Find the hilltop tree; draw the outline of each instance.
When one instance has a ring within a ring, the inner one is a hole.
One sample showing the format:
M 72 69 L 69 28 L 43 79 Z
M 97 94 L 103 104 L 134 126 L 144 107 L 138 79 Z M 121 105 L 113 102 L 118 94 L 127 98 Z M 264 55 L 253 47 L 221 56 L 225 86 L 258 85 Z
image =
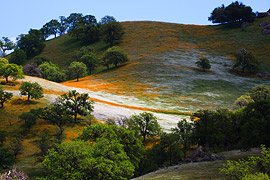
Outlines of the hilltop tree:
M 57 21 L 59 20 L 53 19 L 47 23 L 43 26 L 43 30 L 45 31 L 43 31 L 47 37 L 51 35 L 54 35 L 56 39 L 57 34 L 59 31 L 60 27 L 60 23 Z
M 103 37 L 105 42 L 109 44 L 111 48 L 112 46 L 119 43 L 122 39 L 124 33 L 124 29 L 122 25 L 118 22 L 117 21 L 113 21 L 112 18 L 107 18 L 102 21 L 106 22 L 101 26 L 101 33 Z
M 93 70 L 97 67 L 98 59 L 94 53 L 91 52 L 87 54 L 82 56 L 81 59 L 82 62 L 86 65 L 89 72 L 89 74 L 91 74 Z
M 29 82 L 23 82 L 20 87 L 20 92 L 21 90 L 20 94 L 23 95 L 27 95 L 28 102 L 29 100 L 30 102 L 30 98 L 39 99 L 43 97 L 43 88 L 36 82 L 33 83 Z
M 2 41 L 0 38 L 0 49 L 4 58 L 6 55 L 6 53 L 4 53 L 8 50 L 11 50 L 15 48 L 15 44 L 7 37 L 2 37 Z
M 109 65 L 110 64 L 114 64 L 115 67 L 117 67 L 119 63 L 120 64 L 130 61 L 129 60 L 127 56 L 120 47 L 116 46 L 115 46 L 113 47 L 112 47 L 106 50 L 105 55 L 103 58 L 104 63 L 107 67 L 108 69 Z
M 205 73 L 206 69 L 210 69 L 211 67 L 210 61 L 206 58 L 204 57 L 202 57 L 199 59 L 200 60 L 196 62 L 196 65 L 200 68 L 202 68 Z
M 93 106 L 94 102 L 89 100 L 90 97 L 89 97 L 87 93 L 79 94 L 81 93 L 76 92 L 76 90 L 71 90 L 73 91 L 69 91 L 68 94 L 65 93 L 58 98 L 57 102 L 67 109 L 67 113 L 73 116 L 74 118 L 74 124 L 77 123 L 77 119 L 78 115 L 85 116 L 91 114 L 92 111 L 93 113 Z
M 143 135 L 143 142 L 145 142 L 146 138 L 146 136 L 151 136 L 158 135 L 161 129 L 157 121 L 157 119 L 152 113 L 144 112 L 137 115 L 132 115 L 128 121 L 128 125 L 130 129 L 134 130 L 140 134 L 142 137 Z
M 6 83 L 8 83 L 8 77 L 12 77 L 14 80 L 17 79 L 22 79 L 23 77 L 23 75 L 22 66 L 20 66 L 16 64 L 2 64 L 4 65 L 0 66 L 0 76 L 2 76 L 6 79 Z
M 75 62 L 72 62 L 68 68 L 68 70 L 72 78 L 73 77 L 74 79 L 74 76 L 77 80 L 78 83 L 80 77 L 84 77 L 87 73 L 87 67 L 84 63 L 80 62 L 73 61 Z
M 24 50 L 20 49 L 15 49 L 14 51 L 10 56 L 10 62 L 13 63 L 20 65 L 23 65 L 27 60 L 27 56 Z
M 259 62 L 256 59 L 251 52 L 247 52 L 245 49 L 241 49 L 235 54 L 236 60 L 236 61 L 233 67 L 234 68 L 240 67 L 242 69 L 242 73 L 245 73 L 245 70 L 248 70 L 249 72 L 253 72 L 257 70 L 259 66 Z
M 42 31 L 38 30 L 30 29 L 29 34 L 22 34 L 16 39 L 18 40 L 17 45 L 18 48 L 23 50 L 25 51 L 28 58 L 32 57 L 38 54 L 42 51 L 45 46 L 44 39 L 44 35 L 43 37 Z
M 102 18 L 101 19 L 99 23 L 102 25 L 107 24 L 105 23 L 116 22 L 116 20 L 113 16 L 109 16 L 107 15 Z
M 10 100 L 13 96 L 13 94 L 8 92 L 3 91 L 2 87 L 0 87 L 0 100 L 1 108 L 5 107 L 4 106 L 4 103 Z
M 60 20 L 59 23 L 59 34 L 60 36 L 64 34 L 65 34 L 66 31 L 68 27 L 66 21 L 67 20 L 65 16 L 60 16 L 59 19 Z
M 252 8 L 236 1 L 237 2 L 233 2 L 228 6 L 226 7 L 223 5 L 220 7 L 215 8 L 212 12 L 210 18 L 209 16 L 208 20 L 213 22 L 214 23 L 222 23 L 220 24 L 228 23 L 232 23 L 244 21 L 251 21 L 254 19 L 255 15 L 252 11 Z

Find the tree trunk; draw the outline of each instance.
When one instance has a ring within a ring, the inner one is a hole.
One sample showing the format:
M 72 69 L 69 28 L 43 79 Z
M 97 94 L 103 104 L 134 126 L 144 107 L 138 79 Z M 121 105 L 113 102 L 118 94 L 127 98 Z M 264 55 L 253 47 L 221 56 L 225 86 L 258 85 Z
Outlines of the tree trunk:
M 1 108 L 5 107 L 4 106 L 4 102 L 1 102 Z
M 28 95 L 28 103 L 30 100 L 30 95 Z
M 8 83 L 8 77 L 6 77 L 6 83 Z
M 77 73 L 77 78 L 76 76 L 77 79 L 77 83 L 79 80 L 79 75 Z
M 143 135 L 143 143 L 145 143 L 146 137 L 146 135 Z

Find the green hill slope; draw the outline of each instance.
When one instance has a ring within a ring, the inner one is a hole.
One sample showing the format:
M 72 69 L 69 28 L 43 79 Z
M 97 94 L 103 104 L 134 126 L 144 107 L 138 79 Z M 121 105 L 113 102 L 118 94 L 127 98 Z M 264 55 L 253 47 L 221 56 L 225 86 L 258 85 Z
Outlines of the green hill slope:
M 144 106 L 161 109 L 175 111 L 192 111 L 203 108 L 207 108 L 214 109 L 222 107 L 230 107 L 235 99 L 255 86 L 264 83 L 269 84 L 269 80 L 237 76 L 229 72 L 234 59 L 233 54 L 237 51 L 242 48 L 252 52 L 261 63 L 261 72 L 265 72 L 270 70 L 270 36 L 263 36 L 261 33 L 262 28 L 258 26 L 262 21 L 269 21 L 270 17 L 257 20 L 257 21 L 243 31 L 238 27 L 221 25 L 215 26 L 203 26 L 144 21 L 140 22 L 122 22 L 126 32 L 120 45 L 127 53 L 131 59 L 130 63 L 117 69 L 112 70 L 97 74 L 84 78 L 78 83 L 71 81 L 63 84 L 90 89 L 94 91 L 101 91 L 115 94 L 135 97 L 134 101 L 143 101 Z M 74 51 L 78 49 L 84 45 L 67 35 L 49 41 L 42 54 L 46 55 L 56 63 L 62 66 L 66 66 L 72 61 L 71 57 Z M 197 69 L 195 62 L 202 56 L 206 56 L 210 61 L 212 65 L 211 71 L 204 73 Z M 101 57 L 105 49 L 106 45 L 100 41 L 91 45 L 97 54 Z

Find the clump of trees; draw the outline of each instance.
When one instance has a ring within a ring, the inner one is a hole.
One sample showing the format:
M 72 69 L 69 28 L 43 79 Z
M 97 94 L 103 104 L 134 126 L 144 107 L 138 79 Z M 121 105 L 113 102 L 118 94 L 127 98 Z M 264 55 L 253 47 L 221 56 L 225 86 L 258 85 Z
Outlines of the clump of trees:
M 211 16 L 207 19 L 213 23 L 218 23 L 222 24 L 229 23 L 234 23 L 246 21 L 250 22 L 253 21 L 256 16 L 251 7 L 249 6 L 244 5 L 244 4 L 237 1 L 236 1 L 225 7 L 223 3 L 223 5 L 214 9 L 211 14 Z

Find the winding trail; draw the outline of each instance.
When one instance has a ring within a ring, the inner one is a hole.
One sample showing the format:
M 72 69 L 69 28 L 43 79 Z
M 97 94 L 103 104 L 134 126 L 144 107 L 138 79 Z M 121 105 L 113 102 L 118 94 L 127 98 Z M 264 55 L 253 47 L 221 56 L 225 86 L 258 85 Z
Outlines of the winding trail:
M 131 101 L 127 105 L 127 97 L 122 97 L 122 96 L 106 94 L 102 92 L 95 92 L 85 89 L 70 87 L 57 83 L 53 82 L 40 78 L 28 76 L 25 76 L 25 78 L 18 81 L 38 82 L 46 91 L 44 92 L 46 93 L 44 98 L 50 101 L 54 101 L 59 94 L 65 93 L 71 90 L 75 90 L 80 93 L 88 93 L 91 99 L 95 101 L 93 114 L 96 118 L 100 120 L 113 119 L 117 119 L 132 116 L 130 115 L 138 114 L 142 112 L 147 111 L 151 112 L 157 117 L 161 127 L 168 130 L 169 129 L 176 126 L 177 122 L 182 119 L 189 119 L 189 116 L 193 114 L 186 112 L 180 112 L 170 111 L 155 109 L 147 108 L 144 104 L 140 103 L 136 103 L 136 101 Z M 19 95 L 19 91 L 12 91 L 14 94 Z

